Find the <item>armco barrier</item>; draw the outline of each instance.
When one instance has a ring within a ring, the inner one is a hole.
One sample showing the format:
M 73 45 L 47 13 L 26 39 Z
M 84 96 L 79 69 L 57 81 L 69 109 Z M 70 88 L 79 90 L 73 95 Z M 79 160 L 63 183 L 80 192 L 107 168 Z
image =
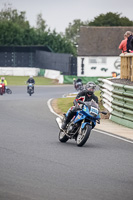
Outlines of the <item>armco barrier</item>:
M 59 83 L 61 83 L 62 84 L 64 80 L 64 79 L 63 75 L 60 75 L 60 71 L 54 70 L 52 70 L 46 69 L 44 75 L 44 77 L 52 79 L 57 79 Z
M 115 122 L 119 124 L 123 125 L 130 128 L 133 128 L 133 86 L 124 85 L 112 83 L 111 80 L 107 79 L 98 79 L 99 84 L 101 92 L 102 102 L 103 100 L 103 105 L 110 113 L 110 119 Z
M 7 75 L 14 76 L 32 76 L 30 75 L 34 76 L 38 76 L 38 74 L 40 71 L 40 69 L 38 68 L 24 67 L 0 67 L 0 75 L 3 76 Z

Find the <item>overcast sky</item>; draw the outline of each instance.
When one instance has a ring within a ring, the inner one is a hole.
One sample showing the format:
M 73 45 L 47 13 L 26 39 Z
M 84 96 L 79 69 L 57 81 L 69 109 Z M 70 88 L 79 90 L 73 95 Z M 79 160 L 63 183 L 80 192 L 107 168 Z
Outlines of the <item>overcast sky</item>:
M 133 0 L 126 0 L 128 1 L 120 0 L 0 0 L 0 10 L 3 8 L 5 3 L 8 4 L 8 3 L 12 4 L 12 8 L 17 10 L 20 11 L 25 11 L 27 20 L 29 21 L 31 26 L 36 26 L 36 21 L 38 13 L 42 13 L 42 16 L 48 26 L 51 30 L 56 29 L 57 32 L 65 32 L 65 27 L 66 29 L 71 21 L 72 23 L 74 19 L 80 19 L 83 21 L 92 20 L 97 16 L 102 13 L 105 14 L 108 12 L 122 13 L 121 17 L 122 16 L 125 16 L 131 20 L 133 21 Z

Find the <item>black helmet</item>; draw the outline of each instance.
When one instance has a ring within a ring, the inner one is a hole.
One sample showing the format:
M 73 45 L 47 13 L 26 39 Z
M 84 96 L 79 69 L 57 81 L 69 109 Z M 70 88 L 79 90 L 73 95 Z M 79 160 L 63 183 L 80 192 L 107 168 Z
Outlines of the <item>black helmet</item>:
M 93 82 L 88 82 L 85 87 L 85 88 L 87 92 L 87 94 L 92 95 L 94 93 L 96 86 L 97 85 Z

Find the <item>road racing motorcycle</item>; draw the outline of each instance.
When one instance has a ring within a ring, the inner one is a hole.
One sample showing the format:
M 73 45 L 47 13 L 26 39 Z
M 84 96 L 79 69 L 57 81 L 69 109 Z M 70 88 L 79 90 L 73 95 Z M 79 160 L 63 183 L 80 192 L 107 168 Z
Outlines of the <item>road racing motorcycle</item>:
M 33 83 L 29 83 L 27 87 L 27 91 L 30 96 L 34 93 L 34 87 Z
M 0 95 L 3 95 L 5 92 L 5 84 L 4 83 L 0 83 Z
M 12 90 L 8 88 L 6 88 L 5 91 L 5 93 L 10 94 L 12 94 Z
M 79 92 L 83 91 L 84 90 L 83 83 L 81 82 L 75 82 L 74 84 L 74 88 Z
M 2 95 L 6 93 L 8 94 L 12 94 L 12 90 L 4 86 L 6 85 L 4 83 L 0 83 L 0 95 Z
M 79 100 L 78 99 L 79 107 L 79 108 L 76 114 L 69 123 L 68 123 L 65 131 L 61 129 L 62 124 L 65 119 L 66 114 L 65 113 L 63 119 L 62 119 L 59 117 L 56 118 L 56 121 L 60 129 L 59 134 L 59 141 L 64 143 L 68 141 L 70 139 L 75 139 L 77 146 L 81 147 L 82 146 L 86 143 L 90 135 L 91 131 L 96 125 L 96 123 L 100 123 L 100 113 L 105 114 L 107 114 L 108 113 L 104 111 L 100 112 L 98 104 L 93 100 L 92 100 L 89 102 L 86 101 L 86 102 Z

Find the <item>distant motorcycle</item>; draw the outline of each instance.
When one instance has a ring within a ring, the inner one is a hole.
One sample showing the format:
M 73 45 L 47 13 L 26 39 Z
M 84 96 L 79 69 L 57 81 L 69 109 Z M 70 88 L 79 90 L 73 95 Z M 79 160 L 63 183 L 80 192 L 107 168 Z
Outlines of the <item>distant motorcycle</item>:
M 12 94 L 12 93 L 11 89 L 7 88 L 6 88 L 4 83 L 1 83 L 0 86 L 0 95 L 2 95 L 6 93 L 8 94 Z
M 8 88 L 6 88 L 5 91 L 5 93 L 10 94 L 12 94 L 12 90 Z
M 1 83 L 0 86 L 0 95 L 3 95 L 3 89 Z
M 79 92 L 83 91 L 84 89 L 82 82 L 77 82 L 75 86 L 75 89 Z
M 73 85 L 74 83 L 74 88 L 79 92 L 83 91 L 84 89 L 83 84 L 81 79 L 77 79 L 79 80 L 74 80 Z
M 62 124 L 65 119 L 65 115 L 63 119 L 62 119 L 58 117 L 57 116 L 56 121 L 60 129 L 59 134 L 59 141 L 64 143 L 68 141 L 70 139 L 75 139 L 77 144 L 77 146 L 82 146 L 85 144 L 89 137 L 92 129 L 95 127 L 96 123 L 100 123 L 100 113 L 105 114 L 108 114 L 105 112 L 100 112 L 98 104 L 94 101 L 93 100 L 89 102 L 84 102 L 80 100 L 77 101 L 79 102 L 77 103 L 82 104 L 80 109 L 78 110 L 76 114 L 69 123 L 68 123 L 65 131 L 61 129 Z
M 0 95 L 3 95 L 5 92 L 5 84 L 4 83 L 0 83 Z
M 27 91 L 29 94 L 30 97 L 34 92 L 34 84 L 33 83 L 29 83 L 27 87 Z

